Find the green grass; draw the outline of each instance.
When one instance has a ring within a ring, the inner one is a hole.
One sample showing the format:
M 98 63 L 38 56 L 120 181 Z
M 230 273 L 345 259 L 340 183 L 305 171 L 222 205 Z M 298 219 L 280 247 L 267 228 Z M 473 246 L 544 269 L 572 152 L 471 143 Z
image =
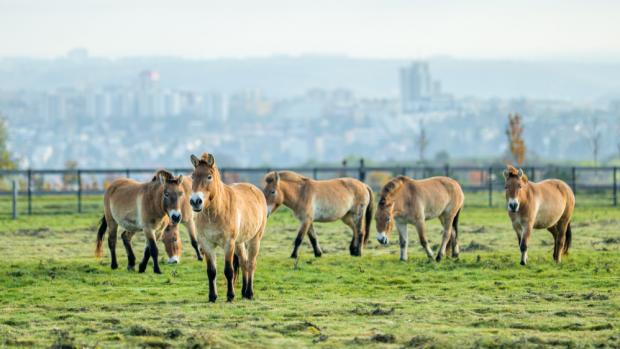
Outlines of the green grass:
M 531 242 L 529 266 L 520 267 L 518 247 L 506 213 L 501 208 L 468 207 L 461 214 L 460 242 L 463 251 L 459 260 L 447 259 L 440 263 L 428 262 L 419 246 L 415 230 L 410 226 L 409 262 L 398 261 L 397 233 L 393 232 L 389 247 L 378 246 L 373 237 L 362 258 L 348 256 L 349 231 L 342 223 L 318 224 L 316 229 L 325 252 L 322 258 L 314 258 L 308 243 L 304 241 L 299 268 L 295 269 L 289 256 L 298 225 L 288 210 L 284 210 L 271 217 L 262 246 L 255 283 L 255 301 L 241 300 L 239 283 L 236 300 L 231 304 L 225 302 L 225 287 L 221 257 L 218 261 L 218 303 L 209 304 L 205 265 L 193 259 L 190 245 L 186 243 L 182 263 L 174 266 L 162 265 L 163 275 L 133 273 L 124 270 L 125 254 L 119 240 L 118 249 L 122 269 L 110 271 L 108 256 L 99 262 L 93 257 L 95 229 L 99 213 L 21 216 L 16 222 L 2 216 L 0 225 L 0 347 L 32 346 L 37 347 L 175 347 L 388 347 L 506 347 L 619 347 L 620 341 L 620 210 L 607 207 L 579 207 L 573 221 L 574 240 L 570 255 L 558 266 L 551 261 L 552 239 L 548 231 L 535 231 Z M 435 248 L 441 236 L 438 222 L 430 221 L 428 236 Z M 140 250 L 144 243 L 141 236 L 136 237 L 133 248 Z

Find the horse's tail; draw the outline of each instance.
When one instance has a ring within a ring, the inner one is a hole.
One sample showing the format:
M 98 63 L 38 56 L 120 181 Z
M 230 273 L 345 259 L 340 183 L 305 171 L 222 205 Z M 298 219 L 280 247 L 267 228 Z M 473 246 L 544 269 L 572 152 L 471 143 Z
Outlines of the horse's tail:
M 369 202 L 365 212 L 365 225 L 364 240 L 363 238 L 364 245 L 366 245 L 368 241 L 370 234 L 370 230 L 372 219 L 374 207 L 374 203 L 373 192 L 369 185 L 367 188 L 369 195 Z
M 104 214 L 100 221 L 100 224 L 97 235 L 97 239 L 96 246 L 95 255 L 97 258 L 101 258 L 103 254 L 102 248 L 104 235 L 107 229 L 107 222 Z
M 238 276 L 239 268 L 240 264 L 238 255 L 235 252 L 233 259 L 233 266 L 234 276 L 233 283 L 236 283 Z
M 462 209 L 459 209 L 456 214 L 453 221 L 452 225 L 455 233 L 453 244 L 457 244 L 456 243 L 458 240 L 458 225 L 459 217 L 461 210 Z
M 570 223 L 570 221 L 567 226 L 566 234 L 565 237 L 565 241 L 563 251 L 564 254 L 568 254 L 568 251 L 570 247 L 572 239 L 572 233 Z

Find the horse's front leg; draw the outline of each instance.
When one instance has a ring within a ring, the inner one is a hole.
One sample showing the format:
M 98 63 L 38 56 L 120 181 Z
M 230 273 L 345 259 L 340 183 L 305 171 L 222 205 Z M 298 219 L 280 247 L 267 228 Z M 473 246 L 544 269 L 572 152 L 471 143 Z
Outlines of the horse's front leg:
M 296 238 L 294 243 L 294 247 L 293 251 L 291 255 L 291 258 L 297 259 L 298 257 L 298 251 L 301 244 L 305 235 L 308 231 L 310 227 L 312 224 L 312 219 L 308 218 L 305 218 L 302 222 L 302 224 L 299 230 Z
M 217 298 L 216 281 L 216 261 L 215 246 L 207 241 L 202 236 L 199 242 L 203 254 L 206 261 L 207 272 L 209 285 L 209 302 L 215 302 Z
M 405 262 L 408 258 L 408 237 L 407 224 L 405 223 L 401 223 L 397 222 L 396 226 L 399 233 L 400 256 L 400 260 Z
M 234 287 L 234 274 L 233 261 L 235 253 L 235 239 L 229 239 L 225 244 L 224 249 L 225 253 L 224 264 L 224 273 L 227 280 L 227 301 L 232 302 L 235 296 Z
M 202 259 L 201 253 L 200 253 L 196 236 L 196 232 L 195 223 L 192 219 L 184 224 L 186 228 L 188 231 L 192 247 L 194 248 L 196 255 L 197 260 L 201 261 Z
M 521 259 L 520 263 L 521 265 L 525 265 L 527 264 L 528 254 L 528 248 L 531 231 L 533 228 L 532 224 L 526 224 L 522 234 L 520 243 Z
M 313 248 L 314 253 L 315 257 L 321 257 L 322 255 L 322 251 L 319 245 L 318 238 L 316 234 L 314 229 L 313 224 L 311 224 L 308 231 L 308 236 Z
M 158 262 L 158 250 L 156 242 L 156 233 L 153 229 L 149 229 L 145 228 L 144 231 L 146 239 L 145 257 L 141 263 L 139 267 L 139 272 L 144 272 L 146 268 L 146 264 L 148 261 L 146 254 L 148 250 L 150 256 L 153 260 L 154 267 L 153 268 L 154 273 L 161 274 L 161 271 Z

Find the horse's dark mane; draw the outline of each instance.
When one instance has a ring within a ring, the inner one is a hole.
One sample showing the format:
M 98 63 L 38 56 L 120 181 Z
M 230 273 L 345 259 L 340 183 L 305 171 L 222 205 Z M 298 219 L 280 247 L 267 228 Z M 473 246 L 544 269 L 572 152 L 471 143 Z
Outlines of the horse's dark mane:
M 389 199 L 392 196 L 401 188 L 403 183 L 407 178 L 408 177 L 400 175 L 396 177 L 391 180 L 383 187 L 380 195 L 381 199 L 380 200 L 380 204 L 381 202 L 385 203 L 385 200 Z

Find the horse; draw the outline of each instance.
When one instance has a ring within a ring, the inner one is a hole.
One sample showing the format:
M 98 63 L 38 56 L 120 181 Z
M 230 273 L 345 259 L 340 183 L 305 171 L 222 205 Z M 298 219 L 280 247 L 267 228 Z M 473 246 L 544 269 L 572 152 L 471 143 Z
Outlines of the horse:
M 376 219 L 377 239 L 382 245 L 387 245 L 389 241 L 388 237 L 393 227 L 395 221 L 399 233 L 400 251 L 400 260 L 406 261 L 408 257 L 408 239 L 407 224 L 415 225 L 421 245 L 429 259 L 433 260 L 433 252 L 428 243 L 426 236 L 425 221 L 438 217 L 443 227 L 443 235 L 442 242 L 435 260 L 439 263 L 446 252 L 449 243 L 452 249 L 452 256 L 456 258 L 459 254 L 458 235 L 458 225 L 459 215 L 463 207 L 465 197 L 458 182 L 450 178 L 442 176 L 419 180 L 412 179 L 405 176 L 398 176 L 389 181 L 382 189 L 375 218 Z
M 111 269 L 117 269 L 116 248 L 117 230 L 119 226 L 132 235 L 137 231 L 142 230 L 146 238 L 146 244 L 142 261 L 139 265 L 139 272 L 143 273 L 146 269 L 149 258 L 153 258 L 155 273 L 161 274 L 157 258 L 158 252 L 156 241 L 166 227 L 170 224 L 178 224 L 182 219 L 182 203 L 186 198 L 185 190 L 182 185 L 184 177 L 181 175 L 176 177 L 166 170 L 160 170 L 155 174 L 159 181 L 152 181 L 141 183 L 131 179 L 123 178 L 115 180 L 106 190 L 104 196 L 104 212 L 98 232 L 95 253 L 97 257 L 101 257 L 103 238 L 107 229 L 109 234 L 108 239 L 108 245 L 111 255 Z M 133 270 L 135 265 L 135 258 L 127 234 L 123 239 L 125 246 L 128 250 L 129 270 Z
M 326 180 L 313 180 L 291 171 L 275 171 L 267 174 L 264 178 L 265 185 L 263 191 L 271 214 L 283 205 L 291 209 L 301 224 L 294 245 L 291 258 L 298 259 L 298 250 L 307 232 L 313 248 L 315 257 L 320 257 L 322 253 L 313 224 L 315 222 L 329 222 L 341 220 L 352 229 L 353 235 L 349 248 L 351 256 L 361 256 L 363 247 L 367 244 L 372 217 L 373 203 L 373 196 L 372 189 L 364 183 L 356 179 L 350 178 L 342 178 Z
M 549 179 L 537 183 L 529 181 L 527 175 L 521 170 L 509 165 L 503 174 L 505 179 L 505 190 L 508 214 L 511 220 L 513 228 L 516 233 L 521 253 L 520 265 L 526 265 L 528 257 L 528 245 L 532 229 L 547 229 L 554 237 L 554 247 L 553 258 L 556 263 L 561 262 L 562 255 L 567 254 L 571 244 L 572 234 L 570 223 L 575 204 L 575 197 L 570 187 L 563 181 L 556 179 Z
M 179 263 L 182 253 L 182 242 L 180 238 L 179 227 L 175 224 L 169 224 L 163 232 L 162 237 L 166 252 L 168 256 L 167 264 L 174 264 Z M 198 260 L 203 260 L 199 251 L 195 231 L 195 224 L 193 218 L 193 212 L 188 200 L 181 200 L 181 210 L 182 218 L 181 223 L 185 226 L 188 231 L 192 247 L 194 248 Z M 131 240 L 135 232 L 124 231 L 121 235 L 128 258 L 128 269 L 132 269 L 135 262 L 135 258 L 131 244 Z M 184 191 L 188 196 L 191 191 L 192 179 L 185 176 L 182 184 Z M 157 175 L 151 181 L 158 181 Z
M 196 213 L 195 218 L 199 243 L 207 264 L 207 273 L 209 281 L 209 302 L 216 302 L 217 294 L 215 282 L 216 274 L 216 260 L 215 249 L 219 246 L 224 249 L 224 273 L 227 280 L 227 301 L 231 302 L 235 298 L 234 285 L 236 265 L 241 265 L 243 274 L 242 297 L 250 300 L 254 298 L 253 282 L 257 258 L 267 222 L 267 205 L 263 193 L 254 185 L 247 183 L 241 183 L 226 185 L 222 180 L 213 155 L 205 152 L 200 158 L 192 154 L 190 158 L 194 169 L 191 176 L 193 181 L 190 203 Z

